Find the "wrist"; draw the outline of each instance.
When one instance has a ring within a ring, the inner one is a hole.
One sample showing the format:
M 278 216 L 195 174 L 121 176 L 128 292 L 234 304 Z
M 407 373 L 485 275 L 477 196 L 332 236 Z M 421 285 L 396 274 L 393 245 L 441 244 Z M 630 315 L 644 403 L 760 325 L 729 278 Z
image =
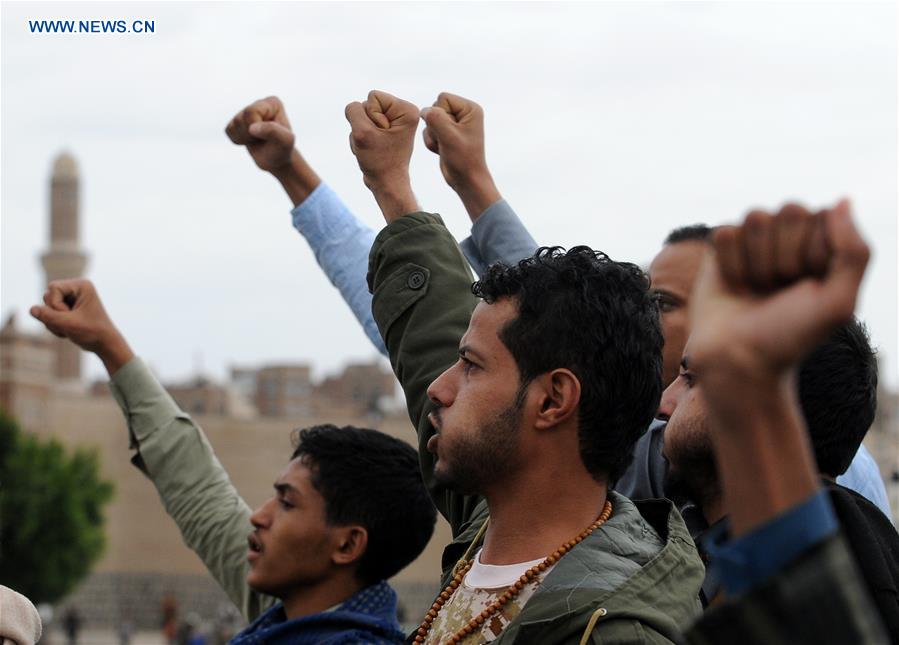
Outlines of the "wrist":
M 95 352 L 103 363 L 110 377 L 112 377 L 118 370 L 129 362 L 135 356 L 124 337 L 115 328 L 111 328 L 107 332 L 103 334 Z
M 453 183 L 452 187 L 462 202 L 472 222 L 476 221 L 490 206 L 502 198 L 488 170 L 484 168 L 478 171 L 468 174 L 461 180 Z
M 411 186 L 411 182 L 407 173 L 395 177 L 374 179 L 366 177 L 366 185 L 372 192 L 385 219 L 389 223 L 405 215 L 419 210 L 418 203 Z
M 410 186 L 408 189 L 393 191 L 383 191 L 374 193 L 375 198 L 382 213 L 385 220 L 388 224 L 403 216 L 421 210 Z
M 295 207 L 304 202 L 322 181 L 297 150 L 293 148 L 289 161 L 283 165 L 269 171 L 280 183 Z

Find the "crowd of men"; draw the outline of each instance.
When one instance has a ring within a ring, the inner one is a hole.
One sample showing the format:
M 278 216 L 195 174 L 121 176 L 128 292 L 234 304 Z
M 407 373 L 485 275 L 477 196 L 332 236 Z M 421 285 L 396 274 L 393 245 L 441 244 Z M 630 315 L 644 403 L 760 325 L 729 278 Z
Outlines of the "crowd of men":
M 899 542 L 876 465 L 861 444 L 876 411 L 877 364 L 865 327 L 853 314 L 869 255 L 846 199 L 818 212 L 793 203 L 771 212 L 753 211 L 735 226 L 687 225 L 671 231 L 647 272 L 589 247 L 540 247 L 496 187 L 485 160 L 483 109 L 472 101 L 446 93 L 425 109 L 381 91 L 346 106 L 351 150 L 387 224 L 379 233 L 361 223 L 300 154 L 283 105 L 274 96 L 250 104 L 228 123 L 226 135 L 280 182 L 293 204 L 293 222 L 375 346 L 388 356 L 405 394 L 419 449 L 371 429 L 325 425 L 297 431 L 270 500 L 253 512 L 239 496 L 199 427 L 177 407 L 111 321 L 90 281 L 54 281 L 31 315 L 102 360 L 128 425 L 135 463 L 151 479 L 182 534 L 250 624 L 233 643 L 727 643 L 899 643 Z M 402 632 L 389 579 L 419 555 L 431 537 L 438 511 L 448 520 L 453 538 L 443 552 L 440 592 L 411 635 Z M 457 244 L 439 216 L 420 209 L 408 171 L 419 122 L 424 121 L 423 138 L 472 221 L 471 236 Z

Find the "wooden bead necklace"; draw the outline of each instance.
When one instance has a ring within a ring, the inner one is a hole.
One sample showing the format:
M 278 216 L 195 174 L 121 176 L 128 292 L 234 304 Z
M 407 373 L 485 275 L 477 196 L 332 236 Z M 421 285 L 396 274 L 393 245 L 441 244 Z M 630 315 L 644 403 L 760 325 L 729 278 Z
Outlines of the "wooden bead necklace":
M 553 565 L 563 556 L 609 519 L 612 512 L 612 503 L 607 500 L 597 520 L 572 540 L 565 543 L 540 563 L 530 568 L 489 606 L 451 637 L 448 643 L 455 645 L 471 634 L 479 630 L 485 621 L 513 598 L 538 575 Z M 425 617 L 416 633 L 414 643 L 419 644 L 424 643 L 433 623 L 443 606 L 453 595 L 474 563 L 474 558 L 466 562 L 457 564 L 455 574 L 452 580 L 440 594 Z

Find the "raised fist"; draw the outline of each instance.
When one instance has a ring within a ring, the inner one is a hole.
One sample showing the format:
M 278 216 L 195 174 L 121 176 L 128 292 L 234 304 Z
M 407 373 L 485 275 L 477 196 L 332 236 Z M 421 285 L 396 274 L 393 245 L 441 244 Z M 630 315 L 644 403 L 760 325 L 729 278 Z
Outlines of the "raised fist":
M 97 354 L 106 365 L 107 369 L 111 374 L 130 360 L 133 355 L 125 340 L 110 319 L 92 283 L 85 279 L 57 280 L 50 283 L 43 297 L 45 305 L 31 307 L 30 314 L 44 324 L 49 331 L 62 338 L 67 338 L 83 349 Z
M 441 171 L 447 183 L 454 188 L 467 181 L 474 174 L 487 171 L 484 141 L 484 113 L 480 105 L 465 98 L 444 92 L 439 95 L 432 107 L 422 109 L 421 115 L 426 124 L 423 134 L 424 143 L 429 150 L 439 155 Z
M 478 104 L 465 98 L 444 92 L 439 95 L 433 106 L 422 110 L 421 115 L 426 124 L 423 134 L 425 146 L 440 157 L 440 168 L 446 182 L 459 196 L 473 220 L 480 216 L 489 206 L 501 198 L 487 167 L 484 140 L 484 112 Z
M 353 102 L 346 106 L 345 115 L 351 126 L 350 146 L 362 172 L 365 185 L 375 192 L 409 184 L 409 167 L 419 115 L 419 109 L 413 104 L 381 91 L 371 91 L 364 102 Z
M 295 141 L 295 137 L 280 99 L 272 96 L 255 102 L 242 110 L 229 122 L 225 129 L 226 134 L 233 143 L 245 146 L 259 168 L 274 173 L 285 167 L 290 163 Z
M 787 372 L 853 314 L 859 288 L 870 254 L 869 249 L 854 225 L 848 200 L 843 200 L 834 207 L 815 214 L 798 205 L 788 204 L 774 215 L 759 211 L 750 212 L 741 226 L 720 228 L 715 232 L 693 294 L 691 314 L 690 360 L 697 370 L 732 370 L 744 376 L 774 377 Z

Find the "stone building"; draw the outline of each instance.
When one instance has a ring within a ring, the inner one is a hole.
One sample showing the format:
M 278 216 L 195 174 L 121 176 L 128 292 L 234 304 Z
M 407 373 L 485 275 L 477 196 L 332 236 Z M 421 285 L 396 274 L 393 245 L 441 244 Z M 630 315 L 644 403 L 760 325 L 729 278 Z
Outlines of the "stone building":
M 54 280 L 82 277 L 87 264 L 87 256 L 80 248 L 80 195 L 78 166 L 73 156 L 68 153 L 62 153 L 54 160 L 50 185 L 50 247 L 41 259 L 45 272 L 47 284 Z M 56 346 L 56 377 L 62 383 L 79 387 L 81 374 L 81 350 L 69 342 L 54 337 L 53 341 Z
M 11 313 L 0 330 L 0 407 L 14 412 L 23 426 L 29 428 L 41 427 L 47 423 L 46 410 L 47 402 L 57 382 L 57 350 L 59 346 L 50 334 L 35 335 L 23 333 L 16 327 L 16 315 Z
M 325 406 L 330 402 L 342 404 L 350 404 L 360 414 L 379 414 L 383 408 L 382 401 L 394 398 L 397 384 L 394 375 L 376 362 L 365 364 L 349 364 L 340 375 L 328 378 L 316 387 L 316 396 Z

